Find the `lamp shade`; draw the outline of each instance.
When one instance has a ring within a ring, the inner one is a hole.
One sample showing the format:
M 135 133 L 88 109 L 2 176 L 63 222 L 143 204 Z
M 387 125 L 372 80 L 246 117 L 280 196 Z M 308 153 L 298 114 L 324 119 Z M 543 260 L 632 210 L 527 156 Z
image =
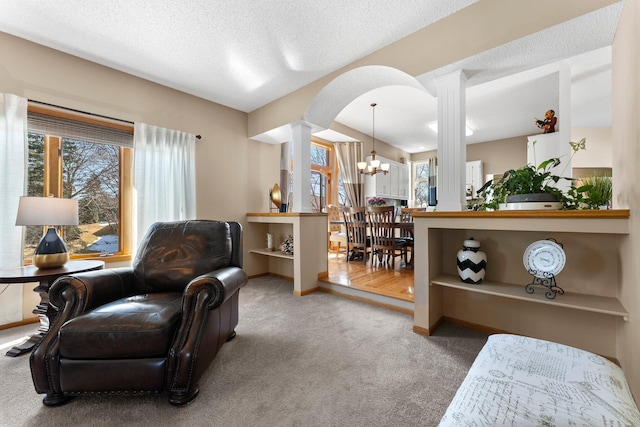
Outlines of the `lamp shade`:
M 19 201 L 18 212 L 16 220 L 16 225 L 21 226 L 28 226 L 32 225 L 49 226 L 78 225 L 78 204 L 77 200 L 72 199 L 48 197 L 32 197 L 22 196 Z

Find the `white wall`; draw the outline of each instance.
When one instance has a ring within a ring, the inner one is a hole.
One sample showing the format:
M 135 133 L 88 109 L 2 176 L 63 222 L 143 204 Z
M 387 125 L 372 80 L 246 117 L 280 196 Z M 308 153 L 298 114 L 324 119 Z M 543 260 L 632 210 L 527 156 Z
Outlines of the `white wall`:
M 244 227 L 245 249 L 262 243 L 263 234 L 252 233 L 252 226 L 246 222 L 246 212 L 268 212 L 268 189 L 279 180 L 279 166 L 280 146 L 251 141 L 247 137 L 247 114 L 69 55 L 0 32 L 0 92 L 11 93 L 35 100 L 125 120 L 141 122 L 202 135 L 196 146 L 196 190 L 198 218 L 239 221 Z M 267 271 L 267 260 L 244 253 L 245 269 L 250 276 Z M 25 317 L 32 317 L 33 299 L 38 296 L 30 290 L 35 286 L 29 284 L 25 289 Z
M 582 150 L 576 153 L 572 161 L 572 168 L 611 168 L 613 164 L 612 128 L 573 128 L 571 132 L 571 141 L 575 142 L 579 142 L 582 138 L 586 138 L 586 150 Z
M 630 314 L 628 322 L 620 321 L 618 331 L 618 356 L 636 400 L 640 402 L 640 261 L 640 193 L 640 169 L 638 165 L 640 157 L 640 61 L 640 0 L 626 0 L 613 46 L 612 66 L 613 78 L 612 96 L 613 130 L 612 134 L 613 160 L 613 208 L 629 208 L 631 213 L 630 235 L 623 243 L 619 254 L 621 273 L 621 284 L 618 298 Z

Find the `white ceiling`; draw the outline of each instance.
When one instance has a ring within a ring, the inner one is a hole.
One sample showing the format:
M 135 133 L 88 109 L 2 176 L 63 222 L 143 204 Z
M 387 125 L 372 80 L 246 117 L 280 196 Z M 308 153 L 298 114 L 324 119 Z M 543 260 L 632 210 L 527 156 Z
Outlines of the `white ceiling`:
M 108 0 L 93 2 L 78 0 L 0 0 L 0 31 L 4 32 L 246 112 L 252 111 L 470 5 L 477 0 L 370 0 L 359 2 L 332 0 L 305 2 L 293 0 L 156 0 L 152 1 Z M 335 120 L 366 134 L 371 134 L 371 102 L 376 102 L 376 137 L 411 153 L 436 149 L 437 135 L 427 127 L 437 116 L 436 79 L 453 71 L 463 69 L 467 77 L 467 125 L 475 131 L 467 142 L 472 143 L 536 133 L 532 117 L 541 117 L 548 108 L 557 109 L 558 85 L 554 72 L 569 65 L 572 77 L 572 127 L 608 127 L 611 123 L 611 46 L 622 7 L 621 2 L 447 66 L 416 77 L 431 94 L 405 87 L 384 87 L 365 94 L 348 105 Z M 323 138 L 341 139 L 340 135 L 324 133 Z

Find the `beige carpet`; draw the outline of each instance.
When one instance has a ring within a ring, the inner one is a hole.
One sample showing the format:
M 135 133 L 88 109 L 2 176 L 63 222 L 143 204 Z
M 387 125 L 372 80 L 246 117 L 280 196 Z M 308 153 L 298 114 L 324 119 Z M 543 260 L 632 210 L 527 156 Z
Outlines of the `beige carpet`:
M 240 316 L 236 339 L 225 345 L 202 380 L 199 397 L 190 405 L 180 408 L 169 405 L 165 394 L 156 396 L 102 396 L 77 398 L 67 405 L 55 408 L 44 407 L 31 382 L 28 355 L 15 358 L 0 356 L 0 426 L 7 426 L 380 426 L 436 426 L 487 337 L 480 333 L 445 324 L 430 338 L 413 333 L 411 316 L 320 292 L 303 297 L 292 296 L 293 283 L 270 277 L 251 280 L 241 293 Z M 35 325 L 0 331 L 0 344 L 36 329 Z

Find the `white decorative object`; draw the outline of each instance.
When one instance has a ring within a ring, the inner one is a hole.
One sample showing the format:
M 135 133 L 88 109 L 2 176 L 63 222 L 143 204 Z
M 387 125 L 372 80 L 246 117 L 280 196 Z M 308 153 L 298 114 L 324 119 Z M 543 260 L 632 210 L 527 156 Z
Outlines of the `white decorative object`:
M 466 283 L 477 284 L 481 284 L 484 278 L 486 269 L 487 257 L 485 253 L 480 250 L 480 243 L 472 238 L 464 241 L 463 248 L 457 254 L 457 268 L 460 279 Z
M 275 250 L 274 242 L 272 233 L 267 233 L 267 249 L 272 251 Z
M 534 276 L 542 278 L 547 278 L 555 276 L 561 272 L 564 267 L 566 260 L 565 253 L 561 245 L 551 240 L 539 240 L 528 246 L 525 251 L 523 257 L 523 263 L 528 272 Z

